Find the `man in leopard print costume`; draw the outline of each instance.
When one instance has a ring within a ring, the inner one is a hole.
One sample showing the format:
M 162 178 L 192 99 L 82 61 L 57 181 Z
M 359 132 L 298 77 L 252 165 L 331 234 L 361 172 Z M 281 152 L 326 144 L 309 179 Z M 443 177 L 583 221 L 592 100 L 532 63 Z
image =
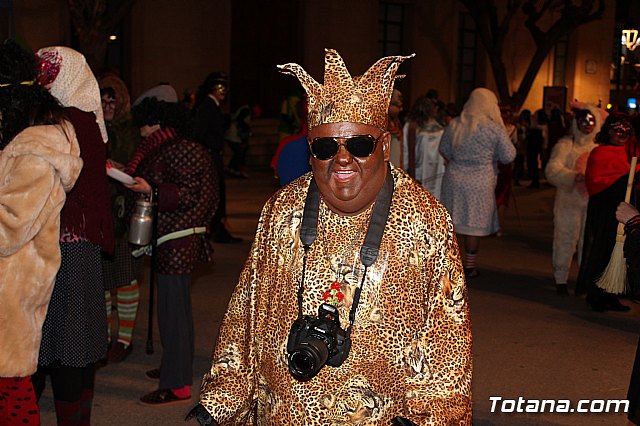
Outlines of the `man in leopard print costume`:
M 362 76 L 351 77 L 337 51 L 326 50 L 324 86 L 316 82 L 297 64 L 281 65 L 280 70 L 298 76 L 309 97 L 309 137 L 312 171 L 279 190 L 266 204 L 262 212 L 253 246 L 229 305 L 218 338 L 210 371 L 204 375 L 199 405 L 191 412 L 202 424 L 239 425 L 471 425 L 471 331 L 464 275 L 451 219 L 445 208 L 413 179 L 389 163 L 390 134 L 387 130 L 387 112 L 397 69 L 407 57 L 397 56 L 382 58 Z M 296 380 L 288 369 L 287 341 L 292 323 L 298 318 L 298 289 L 302 286 L 302 315 L 315 315 L 323 302 L 336 305 L 343 328 L 352 327 L 350 353 L 340 367 L 323 366 L 315 376 L 305 381 Z M 389 213 L 376 261 L 366 269 L 358 257 L 375 202 L 390 172 L 394 188 Z M 304 207 L 312 178 L 320 192 L 317 237 L 308 250 L 302 282 L 304 249 L 299 236 Z M 349 314 L 358 287 L 362 288 L 353 325 L 349 325 Z

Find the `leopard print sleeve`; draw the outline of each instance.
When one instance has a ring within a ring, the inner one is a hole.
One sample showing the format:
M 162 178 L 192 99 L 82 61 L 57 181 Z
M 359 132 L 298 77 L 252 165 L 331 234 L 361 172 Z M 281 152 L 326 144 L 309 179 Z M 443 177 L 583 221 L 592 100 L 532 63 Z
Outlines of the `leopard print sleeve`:
M 297 231 L 300 222 L 302 206 L 310 178 L 301 178 L 273 195 L 266 203 L 259 218 L 256 236 L 223 320 L 212 358 L 211 369 L 204 375 L 201 389 L 200 402 L 220 425 L 252 424 L 257 413 L 264 417 L 264 410 L 256 408 L 265 405 L 264 382 L 265 371 L 278 370 L 274 367 L 265 367 L 266 363 L 279 358 L 272 358 L 273 352 L 267 349 L 278 338 L 268 337 L 276 327 L 271 322 L 287 315 L 272 305 L 274 288 L 285 286 L 281 281 L 287 274 L 287 268 L 282 267 L 297 249 L 292 242 L 299 241 Z M 286 330 L 290 327 L 291 319 L 285 318 Z M 271 386 L 277 386 L 277 381 Z
M 254 320 L 257 294 L 256 287 L 260 284 L 259 260 L 263 254 L 269 220 L 273 212 L 273 198 L 265 204 L 259 220 L 255 238 L 249 257 L 244 266 L 224 317 L 212 358 L 211 369 L 204 375 L 201 389 L 200 402 L 219 424 L 241 424 L 251 416 L 257 389 L 256 372 L 257 368 L 255 339 L 258 334 L 255 329 L 258 322 Z
M 450 215 L 433 197 L 429 196 L 424 199 L 428 203 L 420 210 L 426 212 L 425 226 L 421 232 L 424 236 L 426 250 L 420 254 L 425 259 L 422 269 L 423 288 L 426 305 L 424 323 L 421 330 L 416 330 L 415 337 L 405 352 L 405 360 L 414 360 L 406 370 L 405 387 L 405 399 L 408 410 L 407 418 L 420 425 L 471 425 L 471 413 L 472 339 L 466 285 L 459 251 Z

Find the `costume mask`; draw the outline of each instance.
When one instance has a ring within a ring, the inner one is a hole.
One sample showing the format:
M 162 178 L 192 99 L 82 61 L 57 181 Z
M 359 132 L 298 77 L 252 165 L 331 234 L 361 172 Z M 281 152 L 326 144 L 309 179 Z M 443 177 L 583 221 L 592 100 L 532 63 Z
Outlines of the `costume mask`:
M 576 119 L 576 123 L 579 130 L 583 133 L 588 134 L 592 132 L 596 124 L 596 118 L 589 110 L 583 109 L 579 110 L 575 113 Z
M 610 132 L 610 133 L 620 137 L 626 137 L 631 136 L 632 132 L 632 127 L 629 123 L 624 121 L 620 121 L 611 125 Z
M 395 79 L 404 77 L 396 74 L 398 68 L 403 61 L 414 56 L 392 56 L 381 58 L 361 76 L 352 77 L 349 73 L 343 60 L 336 50 L 325 49 L 325 63 L 324 86 L 317 82 L 299 64 L 291 63 L 277 66 L 283 73 L 293 75 L 297 77 L 307 93 L 308 97 L 308 123 L 309 129 L 322 124 L 344 122 L 367 124 L 383 129 L 387 127 L 388 112 Z

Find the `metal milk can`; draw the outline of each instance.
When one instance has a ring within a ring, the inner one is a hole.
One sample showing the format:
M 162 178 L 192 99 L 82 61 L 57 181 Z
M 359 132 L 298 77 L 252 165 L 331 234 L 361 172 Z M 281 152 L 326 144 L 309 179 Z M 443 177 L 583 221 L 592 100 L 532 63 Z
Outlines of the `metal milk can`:
M 153 208 L 152 195 L 148 201 L 145 197 L 136 200 L 135 208 L 131 218 L 129 232 L 129 243 L 143 246 L 151 243 L 153 219 Z

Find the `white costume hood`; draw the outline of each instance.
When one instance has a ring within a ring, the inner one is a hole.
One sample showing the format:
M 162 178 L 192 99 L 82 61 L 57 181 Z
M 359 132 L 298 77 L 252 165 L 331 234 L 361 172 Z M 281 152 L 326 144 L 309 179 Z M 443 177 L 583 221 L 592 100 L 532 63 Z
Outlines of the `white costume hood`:
M 585 134 L 578 129 L 577 123 L 575 117 L 572 121 L 571 133 L 574 139 L 574 143 L 580 146 L 585 146 L 594 143 L 596 136 L 600 131 L 605 119 L 608 114 L 603 110 L 592 104 L 588 104 L 578 104 L 573 107 L 580 109 L 585 109 L 589 111 L 594 115 L 596 123 L 593 131 L 589 134 Z

